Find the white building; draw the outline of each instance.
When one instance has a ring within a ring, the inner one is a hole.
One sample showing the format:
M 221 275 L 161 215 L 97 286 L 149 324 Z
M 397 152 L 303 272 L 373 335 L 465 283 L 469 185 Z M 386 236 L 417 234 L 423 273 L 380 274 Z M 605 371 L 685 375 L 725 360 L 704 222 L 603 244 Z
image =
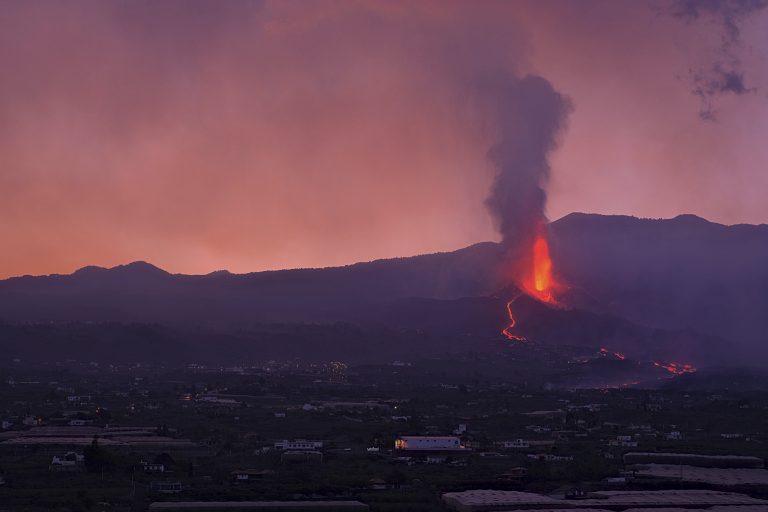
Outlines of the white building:
M 549 462 L 556 462 L 573 461 L 573 456 L 561 456 L 553 454 L 546 454 L 542 453 L 540 454 L 529 454 L 526 456 L 530 459 Z
M 497 445 L 505 449 L 525 449 L 530 448 L 530 442 L 526 440 L 522 439 L 514 439 L 516 440 L 498 442 Z
M 91 425 L 93 424 L 93 420 L 80 419 L 70 419 L 68 423 L 69 426 L 84 426 Z
M 67 397 L 67 401 L 69 402 L 76 403 L 89 403 L 93 400 L 91 395 L 71 395 Z
M 460 438 L 452 436 L 402 436 L 395 440 L 395 450 L 422 451 L 434 451 L 457 450 L 462 450 L 467 449 L 461 445 Z
M 323 448 L 323 441 L 315 441 L 303 439 L 297 439 L 295 440 L 283 440 L 274 443 L 274 448 L 282 450 L 315 450 Z
M 68 452 L 62 456 L 54 455 L 52 458 L 49 468 L 52 471 L 56 471 L 75 470 L 80 465 L 84 463 L 84 455 L 73 452 Z
M 165 465 L 161 463 L 151 463 L 144 461 L 140 461 L 144 472 L 149 473 L 164 473 L 166 470 Z
M 36 426 L 41 424 L 41 418 L 32 416 L 27 416 L 29 417 L 25 417 L 22 421 L 22 424 L 26 426 Z
M 612 447 L 637 447 L 639 442 L 635 441 L 626 441 L 615 439 L 617 440 L 609 440 L 608 445 Z

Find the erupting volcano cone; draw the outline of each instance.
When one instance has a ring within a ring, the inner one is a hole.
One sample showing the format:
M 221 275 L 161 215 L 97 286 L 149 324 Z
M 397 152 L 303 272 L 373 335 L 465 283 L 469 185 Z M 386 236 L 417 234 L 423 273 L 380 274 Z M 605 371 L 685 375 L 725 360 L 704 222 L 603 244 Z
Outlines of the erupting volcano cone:
M 552 271 L 552 261 L 549 254 L 549 247 L 545 230 L 541 229 L 534 241 L 530 252 L 523 265 L 523 272 L 519 279 L 520 287 L 524 293 L 542 302 L 549 304 L 557 304 L 554 294 L 556 286 Z M 526 341 L 525 337 L 513 334 L 516 323 L 512 310 L 512 305 L 517 297 L 507 302 L 507 311 L 511 324 L 501 332 L 509 341 Z

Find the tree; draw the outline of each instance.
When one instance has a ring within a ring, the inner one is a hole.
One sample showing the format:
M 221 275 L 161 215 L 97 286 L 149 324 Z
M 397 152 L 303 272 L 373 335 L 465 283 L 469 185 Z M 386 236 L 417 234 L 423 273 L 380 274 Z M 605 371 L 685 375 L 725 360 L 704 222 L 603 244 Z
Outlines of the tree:
M 101 447 L 98 442 L 98 438 L 95 436 L 90 446 L 86 447 L 83 451 L 84 459 L 84 464 L 87 471 L 92 472 L 97 472 L 111 469 L 114 465 L 114 458 L 111 452 Z

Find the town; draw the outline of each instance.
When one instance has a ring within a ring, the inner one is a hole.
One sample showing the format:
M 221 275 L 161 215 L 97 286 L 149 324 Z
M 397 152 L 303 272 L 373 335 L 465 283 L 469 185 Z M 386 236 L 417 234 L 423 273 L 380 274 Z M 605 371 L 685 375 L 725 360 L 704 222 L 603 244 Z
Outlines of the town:
M 454 359 L 437 359 L 355 367 L 340 361 L 313 363 L 269 361 L 241 367 L 207 367 L 196 363 L 174 368 L 140 363 L 118 366 L 72 361 L 28 366 L 18 360 L 0 369 L 0 510 L 49 510 L 57 506 L 83 511 L 200 510 L 521 510 L 540 508 L 598 507 L 595 500 L 615 511 L 649 503 L 705 510 L 712 506 L 768 506 L 768 473 L 763 464 L 768 455 L 768 392 L 692 390 L 670 386 L 656 388 L 552 389 L 501 379 L 457 378 Z

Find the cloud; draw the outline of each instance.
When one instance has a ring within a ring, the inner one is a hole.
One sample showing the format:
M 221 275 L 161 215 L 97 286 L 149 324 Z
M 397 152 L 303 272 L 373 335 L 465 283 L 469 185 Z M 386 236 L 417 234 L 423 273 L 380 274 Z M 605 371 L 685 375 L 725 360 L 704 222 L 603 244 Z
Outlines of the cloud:
M 742 95 L 754 92 L 755 88 L 747 86 L 745 80 L 745 73 L 740 55 L 742 48 L 742 27 L 747 20 L 767 7 L 768 0 L 676 0 L 669 5 L 667 11 L 671 16 L 688 24 L 695 24 L 705 22 L 713 23 L 720 32 L 720 45 L 712 58 L 709 66 L 691 70 L 690 75 L 693 85 L 692 91 L 700 100 L 700 117 L 707 121 L 717 121 L 717 97 L 725 94 Z

